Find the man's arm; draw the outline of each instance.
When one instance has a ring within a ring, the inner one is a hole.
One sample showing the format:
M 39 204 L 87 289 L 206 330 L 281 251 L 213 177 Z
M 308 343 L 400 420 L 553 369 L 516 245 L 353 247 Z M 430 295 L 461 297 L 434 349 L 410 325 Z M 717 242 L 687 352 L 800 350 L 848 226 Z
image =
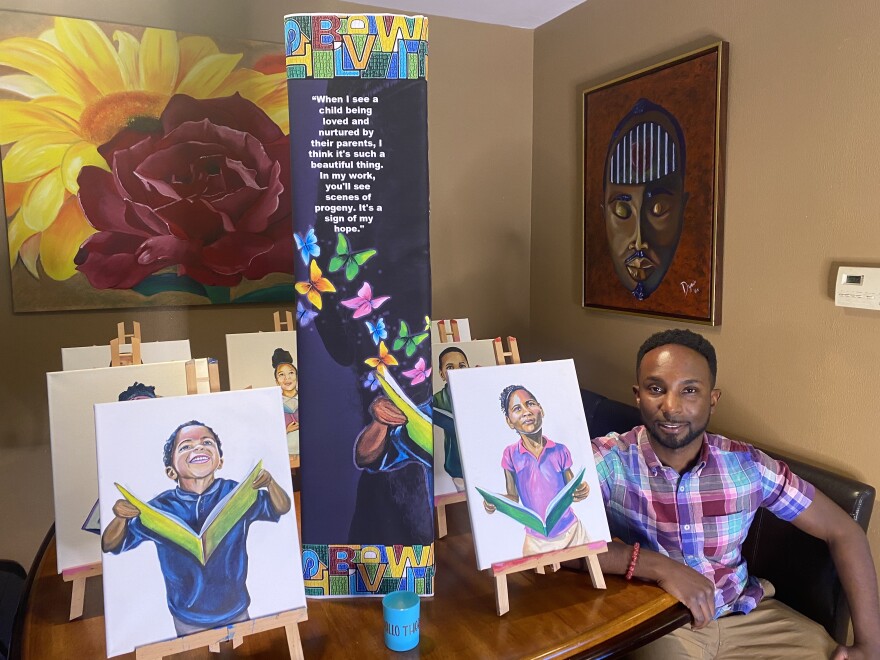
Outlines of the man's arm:
M 693 629 L 700 629 L 712 621 L 715 615 L 715 588 L 713 582 L 695 570 L 664 555 L 641 547 L 633 576 L 653 582 L 688 607 L 693 617 Z M 633 553 L 633 547 L 616 540 L 608 545 L 608 551 L 598 555 L 600 565 L 604 573 L 623 575 L 627 572 Z
M 852 612 L 854 639 L 854 647 L 840 647 L 833 657 L 838 660 L 844 658 L 880 658 L 880 604 L 878 600 L 877 577 L 867 538 L 856 522 L 842 509 L 817 489 L 813 501 L 792 523 L 799 529 L 826 542 L 828 546 Z

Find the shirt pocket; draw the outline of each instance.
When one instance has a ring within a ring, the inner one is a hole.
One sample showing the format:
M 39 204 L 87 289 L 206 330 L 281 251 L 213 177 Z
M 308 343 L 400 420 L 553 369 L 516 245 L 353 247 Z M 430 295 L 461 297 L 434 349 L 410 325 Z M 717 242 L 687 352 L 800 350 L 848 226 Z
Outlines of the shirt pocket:
M 704 516 L 701 523 L 704 555 L 708 560 L 729 565 L 730 561 L 739 557 L 741 546 L 748 531 L 748 515 L 742 511 L 736 511 L 724 515 L 710 516 Z

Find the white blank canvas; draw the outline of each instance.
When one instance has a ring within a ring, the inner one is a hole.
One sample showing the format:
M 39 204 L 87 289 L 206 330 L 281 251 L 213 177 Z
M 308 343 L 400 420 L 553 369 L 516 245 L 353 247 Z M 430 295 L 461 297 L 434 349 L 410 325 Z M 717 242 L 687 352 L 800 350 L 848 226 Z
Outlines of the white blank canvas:
M 47 374 L 58 563 L 58 572 L 81 566 L 101 562 L 98 535 L 82 530 L 82 525 L 98 498 L 93 404 L 117 401 L 119 395 L 136 381 L 155 387 L 155 394 L 164 397 L 185 395 L 187 391 L 185 361 L 101 368 L 72 371 L 52 372 Z
M 211 427 L 222 442 L 223 464 L 216 476 L 241 482 L 259 460 L 291 499 L 291 509 L 276 522 L 254 521 L 247 530 L 249 618 L 254 619 L 301 607 L 306 605 L 289 463 L 283 420 L 280 388 L 274 387 L 260 389 L 96 405 L 96 413 L 102 529 L 114 518 L 112 507 L 121 496 L 114 483 L 123 484 L 144 501 L 176 486 L 165 473 L 162 452 L 164 443 L 179 424 L 195 419 Z M 117 555 L 104 554 L 104 592 L 108 658 L 144 645 L 177 636 L 167 604 L 165 586 L 154 542 L 147 542 Z
M 109 345 L 100 345 L 81 347 L 65 347 L 61 349 L 62 355 L 62 369 L 66 371 L 106 367 L 110 366 L 111 352 Z M 191 352 L 189 340 L 178 340 L 141 343 L 141 356 L 143 364 L 187 360 L 191 359 Z M 130 352 L 130 344 L 125 344 L 120 347 L 122 353 Z

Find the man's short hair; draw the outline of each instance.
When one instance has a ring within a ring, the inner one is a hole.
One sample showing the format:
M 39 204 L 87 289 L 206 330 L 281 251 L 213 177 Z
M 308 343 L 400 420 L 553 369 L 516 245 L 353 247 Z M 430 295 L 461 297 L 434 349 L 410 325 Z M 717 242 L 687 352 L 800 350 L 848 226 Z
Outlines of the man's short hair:
M 215 431 L 209 426 L 198 420 L 191 420 L 180 425 L 175 429 L 167 440 L 164 445 L 163 460 L 166 467 L 171 467 L 175 442 L 180 431 L 184 428 L 192 426 L 201 426 L 207 429 L 212 434 L 217 445 L 219 455 L 222 459 L 223 454 L 221 442 L 219 437 Z
M 468 358 L 466 354 L 461 348 L 456 346 L 452 346 L 443 350 L 438 357 L 438 365 L 441 365 L 444 356 L 451 353 L 460 353 L 464 357 L 467 362 Z
M 686 329 L 669 329 L 652 334 L 640 347 L 637 354 L 636 373 L 638 379 L 640 365 L 645 354 L 657 348 L 671 344 L 683 346 L 695 351 L 705 358 L 708 364 L 712 379 L 713 387 L 717 376 L 717 361 L 715 349 L 710 342 L 701 335 Z
M 505 387 L 499 398 L 500 400 L 501 408 L 505 416 L 509 418 L 508 411 L 509 400 L 514 392 L 520 390 L 526 391 L 529 395 L 529 396 L 537 401 L 537 397 L 532 392 L 522 385 L 510 385 Z

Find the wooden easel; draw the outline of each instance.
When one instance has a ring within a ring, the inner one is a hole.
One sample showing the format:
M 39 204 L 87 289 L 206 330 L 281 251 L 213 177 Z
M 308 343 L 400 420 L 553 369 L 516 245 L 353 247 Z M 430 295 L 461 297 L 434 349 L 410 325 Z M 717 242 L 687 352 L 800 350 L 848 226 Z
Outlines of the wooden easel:
M 449 343 L 450 341 L 459 342 L 461 341 L 460 331 L 457 319 L 443 319 L 438 321 L 438 331 L 440 343 Z
M 437 538 L 443 538 L 448 534 L 446 509 L 446 505 L 466 501 L 466 492 L 455 492 L 434 497 L 437 520 Z M 494 339 L 493 345 L 497 365 L 503 365 L 507 363 L 505 358 L 510 357 L 510 364 L 516 364 L 521 363 L 515 337 L 508 337 L 508 344 L 511 348 L 511 352 L 504 352 L 501 343 L 501 337 Z M 460 342 L 460 338 L 457 321 L 453 318 L 451 321 L 445 320 L 438 321 L 438 333 L 440 337 L 440 343 Z M 448 323 L 451 327 L 451 337 L 446 328 Z
M 141 338 L 139 322 L 133 322 L 133 332 L 127 335 L 124 330 L 124 323 L 117 323 L 117 337 L 110 341 L 112 367 L 142 364 L 140 350 Z M 72 587 L 69 620 L 73 620 L 82 616 L 84 608 L 84 599 L 87 578 L 102 575 L 102 562 L 97 562 L 61 571 L 64 582 L 73 582 Z M 197 374 L 196 360 L 188 360 L 185 366 L 185 373 L 187 394 L 195 394 L 201 391 L 220 392 L 219 368 L 216 360 L 209 360 L 207 376 Z M 121 352 L 120 345 L 131 344 L 131 352 Z
M 292 314 L 289 310 L 284 312 L 284 321 L 281 317 L 281 312 L 275 311 L 273 315 L 275 332 L 290 331 L 295 331 L 296 327 L 294 323 Z M 291 455 L 289 457 L 291 469 L 296 469 L 300 467 L 300 455 Z
M 499 365 L 508 364 L 507 359 L 510 359 L 509 364 L 520 364 L 520 356 L 517 341 L 515 337 L 507 336 L 508 351 L 504 351 L 503 345 L 501 337 L 495 337 L 493 345 L 496 358 L 496 363 Z
M 135 321 L 133 324 L 133 331 L 129 334 L 125 333 L 124 322 L 117 323 L 117 337 L 110 340 L 111 358 L 110 366 L 118 366 L 137 365 L 142 364 L 141 353 L 141 336 L 140 323 Z M 130 352 L 122 352 L 122 347 L 127 344 L 130 344 Z
M 539 574 L 545 574 L 545 566 L 550 566 L 552 571 L 558 570 L 561 562 L 576 559 L 584 559 L 589 571 L 593 587 L 603 589 L 607 587 L 596 555 L 607 550 L 607 544 L 603 541 L 580 546 L 526 557 L 505 562 L 493 564 L 490 570 L 495 579 L 496 593 L 496 610 L 499 617 L 509 611 L 509 605 L 506 575 L 533 569 Z M 507 336 L 508 351 L 504 350 L 501 336 L 495 339 L 493 344 L 498 364 L 514 364 L 520 364 L 520 358 L 516 337 Z
M 558 569 L 561 562 L 577 559 L 584 559 L 588 568 L 593 588 L 606 589 L 603 573 L 596 556 L 608 549 L 605 540 L 585 545 L 521 558 L 505 562 L 496 563 L 491 566 L 490 571 L 495 579 L 496 595 L 496 612 L 500 617 L 509 611 L 509 604 L 507 584 L 507 575 L 513 573 L 534 569 L 540 574 L 544 574 L 544 566 L 550 565 L 554 571 Z
M 254 619 L 220 628 L 200 632 L 170 640 L 142 646 L 136 648 L 136 660 L 159 660 L 167 656 L 207 646 L 210 652 L 219 653 L 221 642 L 231 641 L 233 650 L 240 646 L 245 636 L 278 628 L 285 628 L 291 660 L 303 660 L 304 656 L 297 623 L 307 620 L 307 608 L 303 607 L 270 616 Z
M 102 564 L 99 562 L 61 571 L 63 582 L 73 582 L 72 587 L 69 620 L 73 620 L 82 616 L 84 607 L 84 601 L 86 582 L 87 578 L 98 576 L 102 574 Z
M 196 360 L 187 360 L 185 368 L 187 395 L 202 393 L 211 393 L 220 391 L 219 365 L 216 359 L 209 358 L 207 366 L 207 375 L 199 374 L 197 369 Z

